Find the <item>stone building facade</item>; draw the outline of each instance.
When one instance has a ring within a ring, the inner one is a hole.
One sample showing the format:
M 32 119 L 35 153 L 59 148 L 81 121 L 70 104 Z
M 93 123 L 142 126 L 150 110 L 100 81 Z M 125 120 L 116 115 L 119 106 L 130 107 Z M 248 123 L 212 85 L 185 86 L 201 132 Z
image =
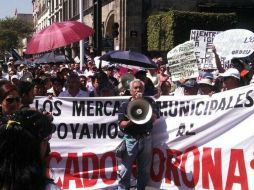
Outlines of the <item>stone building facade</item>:
M 149 15 L 157 11 L 164 11 L 172 9 L 178 10 L 193 11 L 218 12 L 237 12 L 241 15 L 242 13 L 242 20 L 249 25 L 253 22 L 251 19 L 243 14 L 249 11 L 252 12 L 254 7 L 254 0 L 244 0 L 246 1 L 236 0 L 233 1 L 229 0 L 101 0 L 102 5 L 101 12 L 102 45 L 104 50 L 114 49 L 127 50 L 145 51 L 146 19 Z M 37 30 L 44 28 L 54 22 L 57 22 L 71 20 L 79 20 L 79 0 L 32 0 L 33 6 L 33 14 L 35 26 Z M 84 17 L 83 19 L 84 23 L 92 27 L 94 26 L 94 13 L 93 7 L 95 0 L 83 0 L 83 11 Z M 118 34 L 114 33 L 116 29 L 120 33 Z

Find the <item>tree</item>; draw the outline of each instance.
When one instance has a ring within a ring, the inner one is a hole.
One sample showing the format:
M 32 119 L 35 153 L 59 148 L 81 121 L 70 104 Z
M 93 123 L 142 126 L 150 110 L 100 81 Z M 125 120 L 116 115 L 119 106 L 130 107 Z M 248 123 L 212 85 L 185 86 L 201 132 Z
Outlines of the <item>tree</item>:
M 3 53 L 5 50 L 9 50 L 10 48 L 17 47 L 19 42 L 18 39 L 17 33 L 15 31 L 7 30 L 1 30 L 0 28 L 0 49 Z
M 18 18 L 8 17 L 4 18 L 6 19 L 0 19 L 0 51 L 4 52 L 10 48 L 19 48 L 21 47 L 21 43 L 20 43 L 23 38 L 26 38 L 30 36 L 33 32 L 33 24 L 31 23 Z

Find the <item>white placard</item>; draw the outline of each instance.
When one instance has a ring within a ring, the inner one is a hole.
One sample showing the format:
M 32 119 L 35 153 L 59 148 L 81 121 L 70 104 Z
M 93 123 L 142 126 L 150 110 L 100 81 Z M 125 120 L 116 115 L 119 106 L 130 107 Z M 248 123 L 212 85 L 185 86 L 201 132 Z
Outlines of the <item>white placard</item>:
M 188 41 L 184 43 L 177 46 L 167 53 L 168 66 L 170 69 L 172 80 L 173 81 L 178 81 L 181 79 L 188 79 L 197 77 L 199 74 L 198 68 L 197 61 L 194 50 L 194 42 L 192 41 Z
M 198 64 L 199 68 L 204 69 L 214 69 L 218 68 L 216 66 L 214 53 L 212 52 L 213 42 L 214 39 L 217 34 L 221 32 L 219 31 L 215 31 L 197 30 L 191 30 L 190 36 L 190 40 L 193 40 L 194 42 L 195 48 L 195 52 L 198 62 Z
M 227 61 L 233 58 L 246 57 L 253 53 L 254 49 L 254 33 L 248 30 L 244 29 L 232 29 L 222 32 L 215 36 L 214 41 L 213 43 L 217 51 L 218 55 L 222 57 L 226 57 Z

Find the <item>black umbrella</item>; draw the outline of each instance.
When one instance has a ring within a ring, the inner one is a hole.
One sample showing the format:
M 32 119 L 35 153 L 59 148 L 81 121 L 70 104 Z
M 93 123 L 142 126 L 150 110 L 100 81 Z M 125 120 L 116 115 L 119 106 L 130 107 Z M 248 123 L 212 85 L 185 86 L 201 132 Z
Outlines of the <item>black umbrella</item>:
M 42 64 L 57 63 L 64 63 L 64 64 L 72 62 L 70 61 L 72 60 L 65 55 L 61 54 L 56 54 L 53 52 L 49 52 L 34 60 L 33 63 L 38 64 Z
M 22 60 L 22 58 L 14 48 L 10 48 L 8 52 L 11 57 L 13 57 L 14 60 Z
M 100 57 L 100 60 L 103 60 L 111 62 L 118 63 L 126 65 L 130 65 L 139 67 L 144 68 L 157 68 L 157 66 L 150 58 L 143 54 L 138 52 L 130 51 L 111 51 L 105 54 Z
M 14 65 L 22 65 L 20 64 L 27 65 L 28 66 L 32 64 L 32 61 L 27 59 L 21 59 L 23 60 L 18 60 L 14 62 Z

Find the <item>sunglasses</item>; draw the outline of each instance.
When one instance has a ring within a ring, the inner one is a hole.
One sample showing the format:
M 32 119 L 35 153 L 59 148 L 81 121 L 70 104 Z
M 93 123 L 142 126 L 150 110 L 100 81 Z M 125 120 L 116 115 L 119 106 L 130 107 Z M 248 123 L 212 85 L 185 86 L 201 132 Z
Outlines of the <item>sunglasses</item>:
M 18 104 L 20 101 L 20 97 L 16 97 L 14 98 L 7 98 L 5 99 L 7 103 L 8 101 L 9 104 L 14 103 L 15 100 Z

